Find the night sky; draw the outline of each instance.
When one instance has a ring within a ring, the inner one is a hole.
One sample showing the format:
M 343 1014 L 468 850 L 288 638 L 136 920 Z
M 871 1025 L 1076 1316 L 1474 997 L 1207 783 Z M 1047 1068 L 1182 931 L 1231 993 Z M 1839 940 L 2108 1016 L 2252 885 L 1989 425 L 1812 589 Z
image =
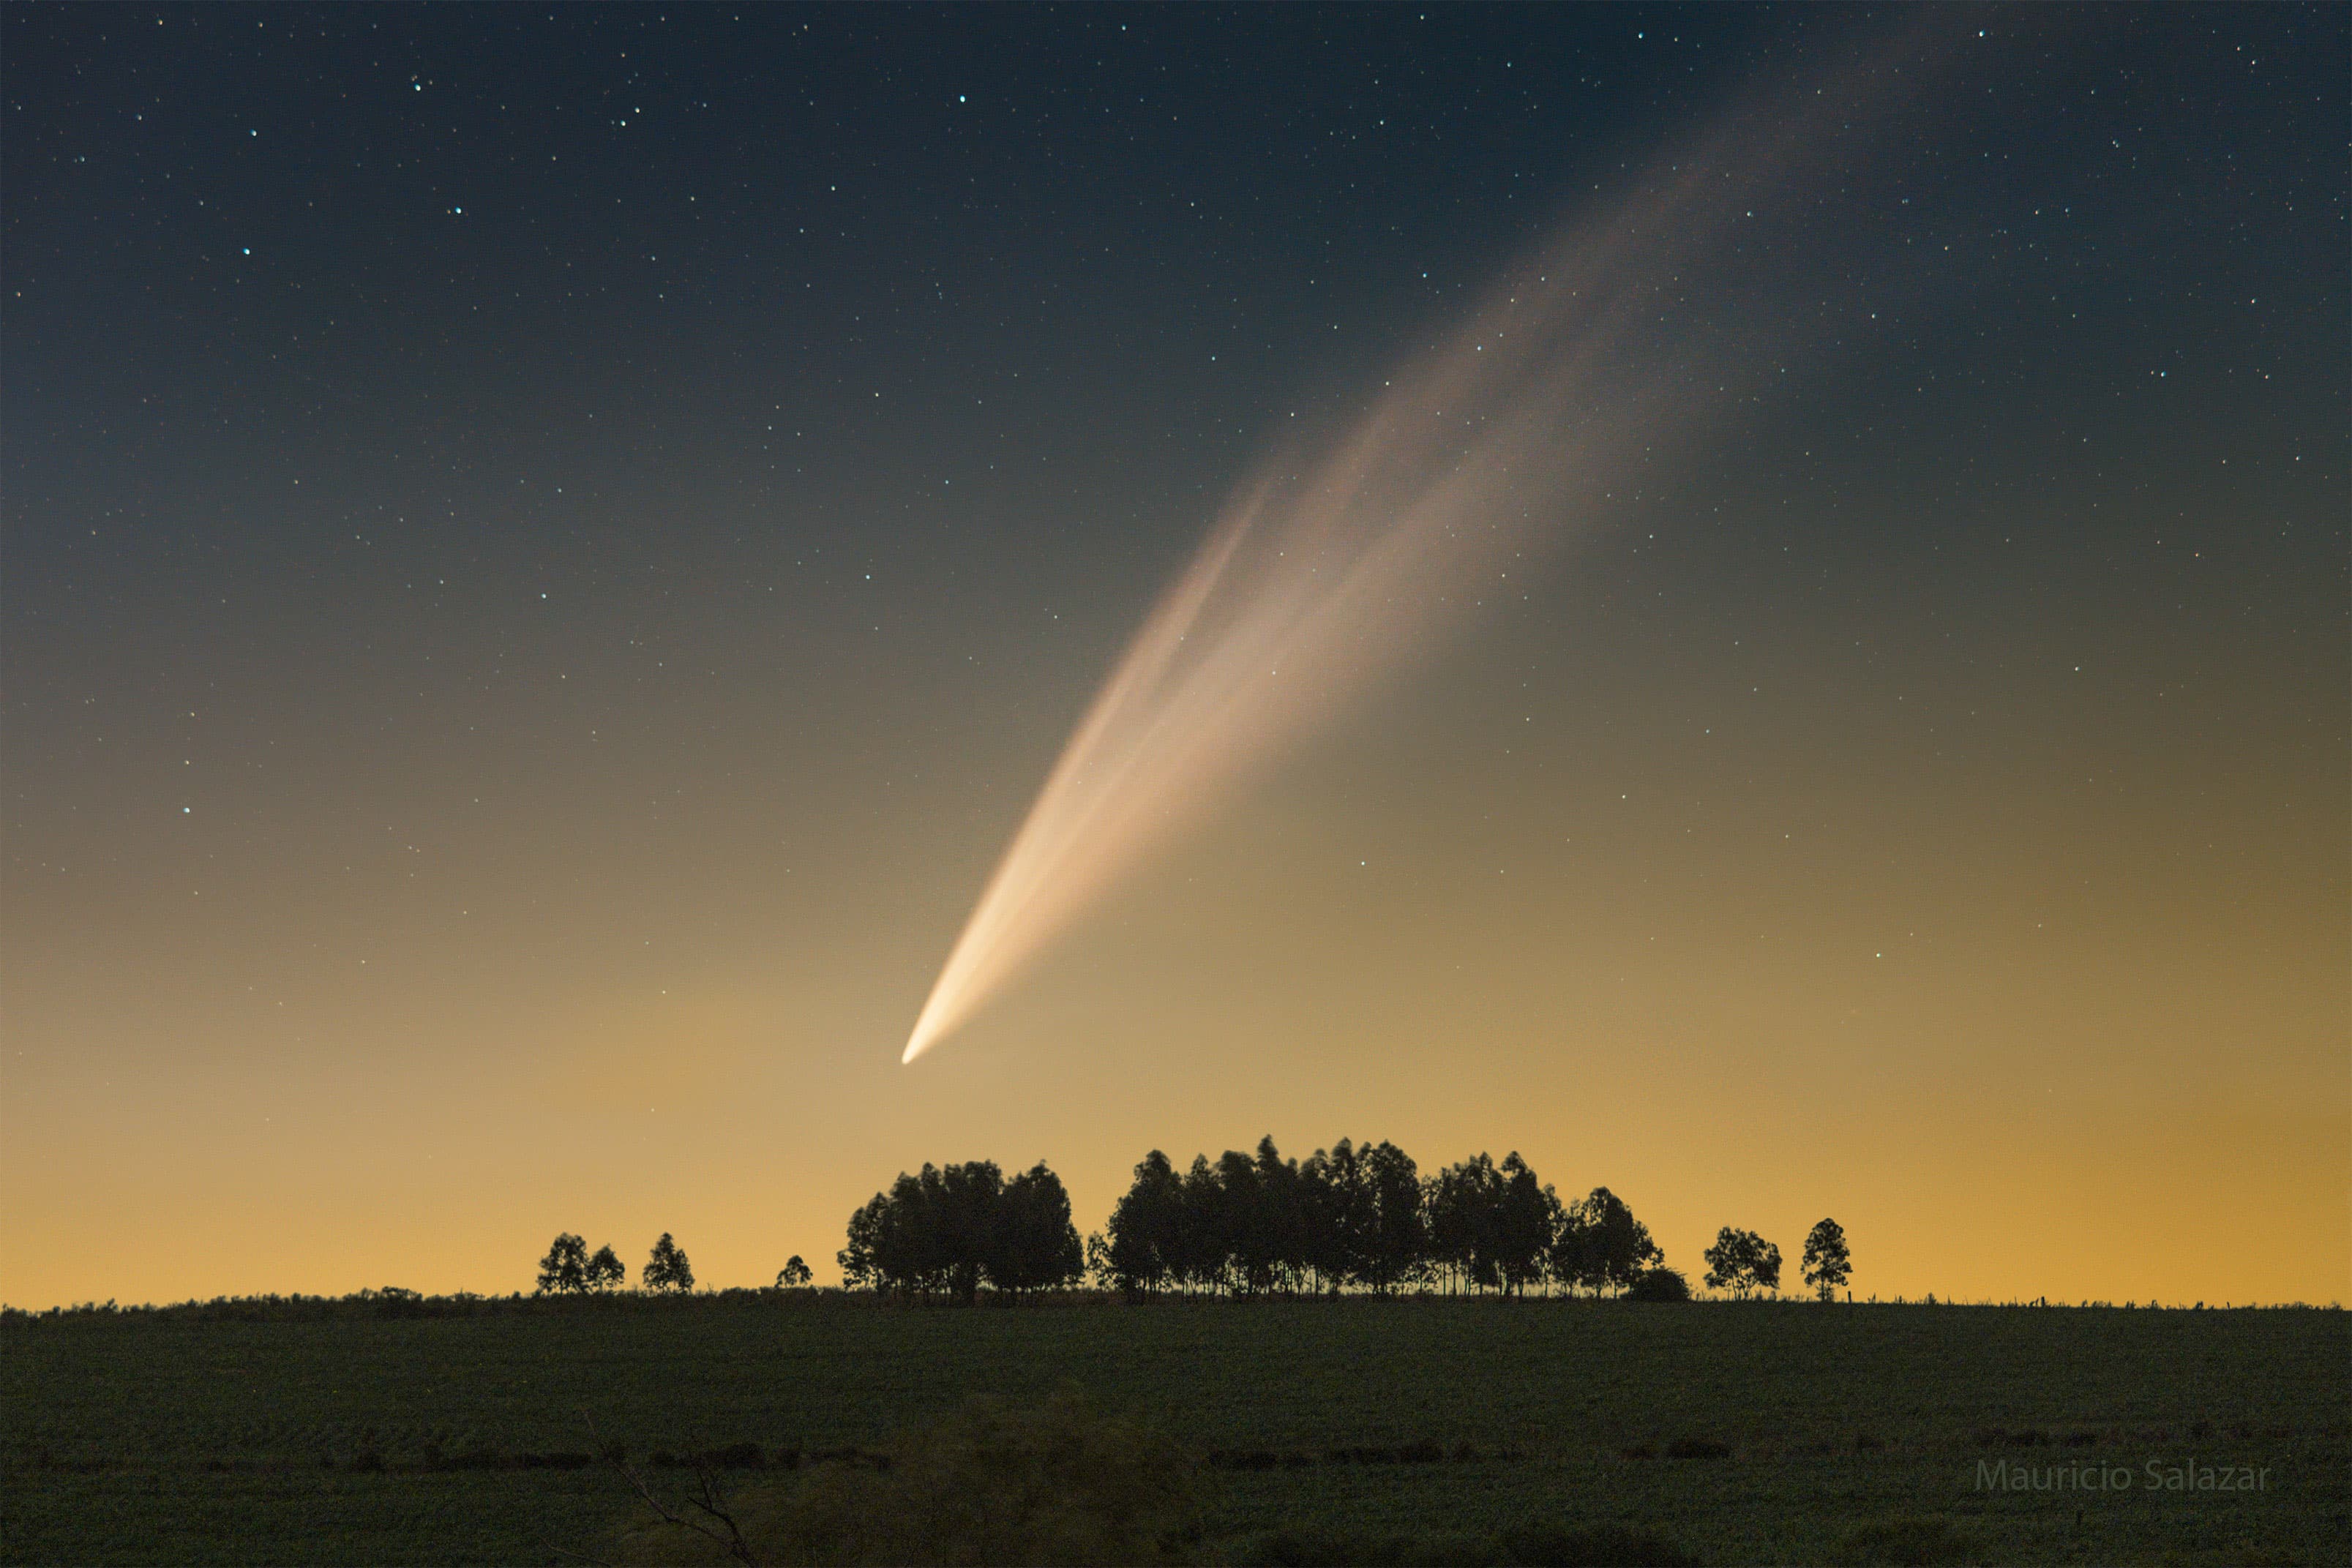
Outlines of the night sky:
M 1967 9 L 155 7 L 0 9 L 0 478 L 5 885 L 0 887 L 0 1297 L 16 1305 L 290 1291 L 520 1289 L 559 1228 L 631 1259 L 670 1229 L 707 1284 L 764 1284 L 796 1252 L 826 1280 L 850 1209 L 921 1161 L 1051 1162 L 1090 1229 L 1143 1154 L 1393 1138 L 1424 1168 L 1516 1148 L 1565 1194 L 1610 1185 L 1685 1269 L 1727 1223 L 1796 1247 L 1824 1213 L 1853 1239 L 1855 1297 L 2340 1301 L 2352 1276 L 2347 518 L 2347 13 L 2341 7 Z M 1533 524 L 1526 570 L 1438 630 L 1400 621 L 1390 670 L 1132 866 L 947 1042 L 901 1067 L 908 1028 L 1067 736 L 1146 614 L 1252 474 L 1324 448 L 1530 254 L 1641 203 L 1697 148 L 1747 147 L 1810 102 L 1814 119 L 1710 243 L 1664 252 L 1646 332 L 1594 350 L 1605 386 L 1675 360 L 1671 383 Z

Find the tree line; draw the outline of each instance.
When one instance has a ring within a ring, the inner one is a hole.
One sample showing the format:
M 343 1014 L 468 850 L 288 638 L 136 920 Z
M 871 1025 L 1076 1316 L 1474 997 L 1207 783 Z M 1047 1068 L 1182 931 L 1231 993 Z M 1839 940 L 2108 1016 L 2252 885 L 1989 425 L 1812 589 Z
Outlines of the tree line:
M 1565 1201 L 1514 1151 L 1498 1163 L 1484 1153 L 1426 1176 L 1393 1143 L 1358 1145 L 1346 1139 L 1299 1160 L 1284 1157 L 1268 1136 L 1251 1153 L 1197 1155 L 1183 1172 L 1158 1149 L 1146 1155 L 1101 1231 L 1080 1241 L 1060 1179 L 1043 1163 L 1009 1179 L 986 1160 L 906 1173 L 852 1215 L 839 1261 L 848 1286 L 903 1296 L 946 1295 L 970 1303 L 982 1286 L 1014 1295 L 1091 1282 L 1138 1299 L 1170 1293 L 1241 1297 L 1393 1293 L 1409 1288 L 1517 1295 L 1536 1291 L 1685 1301 L 1690 1287 L 1625 1202 L 1604 1186 Z M 1741 1297 L 1778 1292 L 1780 1249 L 1753 1232 L 1726 1227 L 1705 1254 L 1707 1287 Z M 1804 1282 L 1826 1300 L 1851 1277 L 1850 1252 L 1837 1222 L 1824 1218 L 1806 1239 Z

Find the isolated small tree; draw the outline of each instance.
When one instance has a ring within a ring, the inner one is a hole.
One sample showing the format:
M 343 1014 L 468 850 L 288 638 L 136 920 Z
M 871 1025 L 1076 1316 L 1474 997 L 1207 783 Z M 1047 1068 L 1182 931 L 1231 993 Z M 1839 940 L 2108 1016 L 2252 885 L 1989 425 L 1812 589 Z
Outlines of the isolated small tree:
M 690 1291 L 693 1288 L 694 1279 L 687 1255 L 676 1244 L 671 1235 L 666 1231 L 658 1239 L 643 1270 L 642 1278 L 645 1288 L 654 1291 Z
M 625 1280 L 625 1267 L 610 1245 L 604 1245 L 586 1261 L 584 1271 L 585 1288 L 592 1291 L 601 1292 L 620 1288 Z
M 793 1255 L 776 1277 L 777 1288 L 801 1288 L 809 1286 L 813 1280 L 813 1271 L 800 1255 Z
M 1801 1259 L 1802 1279 L 1825 1301 L 1832 1300 L 1836 1290 L 1847 1284 L 1851 1272 L 1851 1257 L 1843 1231 L 1834 1219 L 1826 1218 L 1818 1222 L 1807 1236 Z
M 587 1289 L 587 1256 L 583 1238 L 568 1232 L 559 1234 L 540 1264 L 535 1293 L 576 1293 Z
M 1709 1266 L 1704 1281 L 1710 1289 L 1727 1290 L 1742 1299 L 1757 1291 L 1777 1291 L 1781 1262 L 1779 1248 L 1754 1232 L 1724 1226 L 1715 1244 L 1702 1254 Z

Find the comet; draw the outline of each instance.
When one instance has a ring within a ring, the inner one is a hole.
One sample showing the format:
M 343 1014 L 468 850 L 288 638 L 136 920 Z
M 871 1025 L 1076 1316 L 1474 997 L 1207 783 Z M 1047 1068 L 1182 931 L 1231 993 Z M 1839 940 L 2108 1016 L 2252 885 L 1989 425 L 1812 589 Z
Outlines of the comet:
M 971 914 L 914 1024 L 901 1060 L 909 1064 L 960 1030 L 1103 895 L 1442 636 L 1532 581 L 1543 559 L 1606 517 L 1658 455 L 1727 409 L 1773 367 L 1774 312 L 1753 304 L 1781 258 L 1772 242 L 1789 232 L 1757 214 L 1789 209 L 1809 151 L 1853 125 L 1853 95 L 1803 94 L 1795 111 L 1739 117 L 1701 147 L 1659 162 L 1505 271 L 1451 330 L 1397 367 L 1324 444 L 1275 451 L 1221 509 L 1196 554 L 1154 605 L 1078 722 Z

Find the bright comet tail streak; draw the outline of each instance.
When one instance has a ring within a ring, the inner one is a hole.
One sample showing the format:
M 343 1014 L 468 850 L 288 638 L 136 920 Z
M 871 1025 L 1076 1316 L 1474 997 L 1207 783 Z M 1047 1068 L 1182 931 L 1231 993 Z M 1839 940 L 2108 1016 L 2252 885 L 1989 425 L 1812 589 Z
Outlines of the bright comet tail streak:
M 1507 277 L 1450 339 L 1397 373 L 1328 451 L 1311 461 L 1281 455 L 1228 505 L 1193 560 L 1155 607 L 1081 720 L 980 899 L 918 1018 L 901 1060 L 910 1063 L 960 1027 L 1114 883 L 1455 622 L 1502 592 L 1627 486 L 1633 466 L 1760 371 L 1756 312 L 1738 308 L 1759 267 L 1724 266 L 1732 235 L 1759 250 L 1772 231 L 1748 220 L 1787 184 L 1788 169 L 1853 102 L 1808 94 L 1799 113 L 1742 123 L 1698 155 L 1659 167 L 1633 196 L 1570 230 Z M 1694 298 L 1694 274 L 1706 278 L 1713 318 Z

